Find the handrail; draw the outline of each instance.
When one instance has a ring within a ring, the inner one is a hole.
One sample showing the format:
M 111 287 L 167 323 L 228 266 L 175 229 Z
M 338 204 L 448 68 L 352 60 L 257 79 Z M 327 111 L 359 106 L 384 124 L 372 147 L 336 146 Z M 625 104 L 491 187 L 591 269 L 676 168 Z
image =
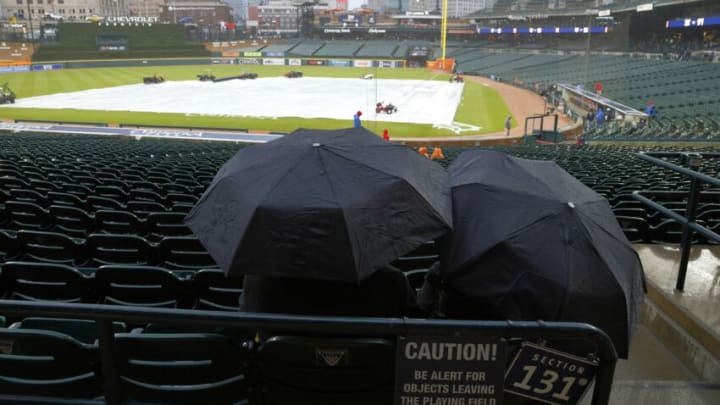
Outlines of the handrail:
M 270 331 L 301 333 L 368 336 L 405 336 L 410 335 L 431 336 L 503 337 L 586 340 L 595 343 L 598 349 L 599 361 L 592 401 L 593 405 L 608 405 L 617 355 L 611 340 L 603 331 L 591 325 L 580 323 L 531 321 L 482 321 L 434 319 L 350 317 L 337 317 L 252 313 L 181 309 L 127 307 L 97 304 L 84 304 L 26 301 L 0 300 L 0 314 L 19 316 L 37 316 L 88 319 L 96 320 L 99 331 L 99 349 L 111 399 L 107 398 L 108 403 L 118 403 L 118 386 L 112 382 L 120 378 L 114 365 L 112 321 L 121 321 L 136 323 L 169 323 L 202 326 L 242 327 Z
M 649 207 L 678 222 L 683 226 L 683 230 L 681 242 L 681 256 L 679 266 L 678 277 L 676 283 L 676 291 L 683 292 L 692 241 L 692 231 L 697 232 L 710 239 L 720 242 L 720 235 L 695 222 L 695 213 L 700 193 L 699 181 L 711 184 L 720 187 L 720 180 L 694 170 L 699 167 L 699 160 L 706 156 L 715 158 L 720 157 L 720 153 L 674 152 L 640 152 L 637 156 L 641 159 L 684 175 L 691 178 L 688 200 L 684 217 L 662 205 L 655 202 L 643 195 L 650 192 L 646 190 L 633 192 L 633 197 Z M 680 157 L 683 163 L 690 167 L 686 168 L 658 158 L 660 157 Z

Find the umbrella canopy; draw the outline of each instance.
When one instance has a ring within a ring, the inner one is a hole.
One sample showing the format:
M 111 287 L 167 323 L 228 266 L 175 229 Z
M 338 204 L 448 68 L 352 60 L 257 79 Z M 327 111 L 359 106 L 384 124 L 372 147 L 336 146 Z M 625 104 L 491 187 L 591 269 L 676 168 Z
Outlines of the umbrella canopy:
M 227 275 L 242 274 L 358 282 L 412 249 L 449 231 L 452 219 L 450 196 L 446 172 L 442 167 L 404 146 L 389 143 L 363 128 L 327 131 L 300 129 L 287 136 L 265 144 L 243 148 L 221 168 L 204 194 L 184 220 Z
M 639 258 L 619 226 L 606 199 L 581 183 L 553 162 L 519 159 L 497 152 L 472 150 L 465 152 L 456 158 L 448 169 L 452 193 L 454 230 L 441 240 L 442 274 L 448 287 L 462 296 L 470 297 L 477 315 L 493 319 L 534 320 L 586 322 L 601 328 L 611 337 L 620 356 L 626 358 L 631 333 L 637 320 L 644 293 L 644 275 Z

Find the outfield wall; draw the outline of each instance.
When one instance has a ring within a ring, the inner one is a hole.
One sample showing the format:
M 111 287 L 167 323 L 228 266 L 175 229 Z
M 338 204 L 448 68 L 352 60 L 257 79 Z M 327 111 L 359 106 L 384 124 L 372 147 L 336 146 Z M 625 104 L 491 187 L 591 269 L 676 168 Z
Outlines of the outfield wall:
M 406 68 L 406 60 L 366 59 L 314 58 L 293 58 L 241 57 L 239 58 L 200 58 L 178 59 L 125 59 L 81 61 L 34 63 L 30 67 L 26 67 L 20 71 L 32 70 L 36 71 L 81 68 L 133 67 L 164 66 L 215 65 L 276 66 L 287 66 L 291 67 L 310 66 L 377 68 Z

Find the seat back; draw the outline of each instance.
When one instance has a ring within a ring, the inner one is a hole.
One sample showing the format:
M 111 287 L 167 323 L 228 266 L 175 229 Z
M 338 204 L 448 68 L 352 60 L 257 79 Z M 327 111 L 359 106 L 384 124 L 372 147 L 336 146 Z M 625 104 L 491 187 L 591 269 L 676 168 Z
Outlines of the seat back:
M 157 249 L 159 261 L 166 267 L 170 269 L 184 270 L 208 268 L 218 268 L 217 264 L 197 238 L 193 236 L 187 237 L 164 237 L 158 244 Z
M 17 239 L 23 259 L 29 260 L 56 263 L 62 263 L 71 265 L 80 257 L 80 245 L 74 241 L 71 237 L 61 233 L 27 230 L 21 230 L 17 232 Z
M 17 229 L 26 229 L 49 230 L 54 225 L 48 212 L 39 205 L 31 202 L 10 200 L 5 202 L 5 211 L 9 218 L 11 226 Z
M 196 271 L 192 280 L 192 289 L 194 297 L 194 308 L 199 309 L 209 309 L 218 310 L 237 311 L 239 306 L 239 300 L 243 290 L 243 279 L 238 277 L 232 278 L 227 278 L 222 270 L 210 269 Z
M 116 364 L 121 383 L 121 395 L 125 401 L 138 401 L 172 403 L 200 403 L 223 404 L 237 403 L 247 398 L 245 372 L 249 358 L 248 350 L 239 343 L 223 335 L 199 333 L 155 334 L 115 334 Z
M 10 328 L 31 329 L 35 329 L 58 332 L 69 336 L 85 344 L 95 344 L 98 339 L 98 329 L 95 321 L 82 319 L 51 318 L 41 317 L 29 317 L 12 324 Z M 126 332 L 127 328 L 125 324 L 120 322 L 113 322 L 113 332 L 120 333 Z
M 142 266 L 105 265 L 97 269 L 94 276 L 95 291 L 98 295 L 101 303 L 132 306 L 167 307 L 176 307 L 183 296 L 184 291 L 182 281 L 170 271 L 158 267 Z
M 82 398 L 87 399 L 101 396 L 101 386 L 96 372 L 97 364 L 97 348 L 93 345 L 85 345 L 66 335 L 51 331 L 0 328 L 0 393 L 37 396 L 41 395 Z
M 91 233 L 95 225 L 94 217 L 92 217 L 83 209 L 71 206 L 57 205 L 51 205 L 48 209 L 56 225 L 55 230 L 75 237 L 84 237 Z
M 96 234 L 90 234 L 85 241 L 85 248 L 89 260 L 87 264 L 90 266 L 97 266 L 111 264 L 151 265 L 154 261 L 153 249 L 144 238 L 134 235 Z
M 158 240 L 160 240 L 166 237 L 181 236 L 187 236 L 192 235 L 192 231 L 185 225 L 183 221 L 186 215 L 182 213 L 174 212 L 153 212 L 148 214 L 146 219 L 147 223 L 147 230 L 148 236 Z
M 275 336 L 262 343 L 258 350 L 258 361 L 259 381 L 264 404 L 388 404 L 393 402 L 395 347 L 393 342 L 384 339 L 368 338 L 326 338 L 291 336 Z
M 139 235 L 145 233 L 145 221 L 139 218 L 134 214 L 127 211 L 110 209 L 112 210 L 101 209 L 95 212 L 95 225 L 98 232 L 116 234 L 126 234 Z
M 81 302 L 88 301 L 89 291 L 89 279 L 74 268 L 66 265 L 49 263 L 15 262 L 2 263 L 2 271 L 1 275 L 5 289 L 5 298 L 37 301 L 38 300 L 47 300 L 67 302 Z

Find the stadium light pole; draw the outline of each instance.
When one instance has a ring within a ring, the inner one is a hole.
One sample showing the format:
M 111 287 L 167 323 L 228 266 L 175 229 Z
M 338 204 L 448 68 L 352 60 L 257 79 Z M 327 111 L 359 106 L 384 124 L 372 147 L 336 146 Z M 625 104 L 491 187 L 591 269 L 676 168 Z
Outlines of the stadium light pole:
M 34 53 L 35 48 L 34 43 L 35 38 L 34 33 L 34 31 L 32 21 L 32 15 L 31 10 L 30 3 L 28 0 L 27 5 L 28 17 L 29 29 L 30 41 L 31 51 Z

